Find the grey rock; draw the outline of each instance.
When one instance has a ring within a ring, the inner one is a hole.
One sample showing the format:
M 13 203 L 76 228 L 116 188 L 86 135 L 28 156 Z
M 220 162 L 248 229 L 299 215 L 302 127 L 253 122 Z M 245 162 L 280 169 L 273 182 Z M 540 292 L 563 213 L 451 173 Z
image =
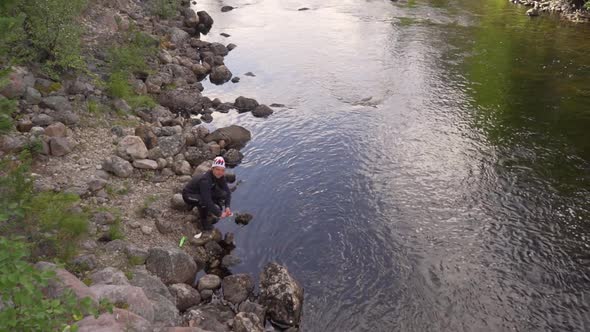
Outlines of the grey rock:
M 63 156 L 68 154 L 72 152 L 74 145 L 70 139 L 65 137 L 53 137 L 49 139 L 50 154 L 53 156 Z
M 158 217 L 157 219 L 156 217 L 156 227 L 161 234 L 167 234 L 171 233 L 175 230 L 175 226 L 171 221 L 166 218 L 162 217 Z
M 223 248 L 215 241 L 209 241 L 211 242 L 207 242 L 204 246 L 209 256 L 212 257 L 221 259 L 221 258 L 223 254 Z
M 117 156 L 111 156 L 103 161 L 102 168 L 106 171 L 115 174 L 116 176 L 125 178 L 131 176 L 133 171 L 133 167 L 128 161 L 121 158 Z
M 128 135 L 123 138 L 119 143 L 116 151 L 118 156 L 126 160 L 130 161 L 140 159 L 146 159 L 148 155 L 148 151 L 143 141 L 140 137 Z
M 42 96 L 40 92 L 34 88 L 32 87 L 27 87 L 24 96 L 26 101 L 30 104 L 37 105 L 41 102 L 42 98 Z
M 170 292 L 175 298 L 176 307 L 181 311 L 184 311 L 191 307 L 196 305 L 200 303 L 201 301 L 200 295 L 198 291 L 192 287 L 186 284 L 180 283 L 182 284 L 174 284 L 169 287 Z
M 231 184 L 235 182 L 236 180 L 236 175 L 234 173 L 228 172 L 226 169 L 225 177 L 226 181 Z
M 240 126 L 235 125 L 231 125 L 231 126 L 220 128 L 205 137 L 204 140 L 207 143 L 215 141 L 216 142 L 224 141 L 226 145 L 225 148 L 232 148 L 239 149 L 246 145 L 246 144 L 251 138 L 251 133 L 246 129 Z
M 93 179 L 87 184 L 88 190 L 90 190 L 92 192 L 96 192 L 102 189 L 106 186 L 107 182 L 107 181 L 101 178 L 96 178 L 98 179 Z
M 253 302 L 251 302 L 247 300 L 241 303 L 238 308 L 239 312 L 242 312 L 253 313 L 259 318 L 260 322 L 265 322 L 266 310 L 263 306 L 257 303 Z
M 22 119 L 24 120 L 19 120 L 16 125 L 17 130 L 20 132 L 27 133 L 25 132 L 30 132 L 33 127 L 33 122 L 27 119 Z
M 214 22 L 210 15 L 205 11 L 198 11 L 197 14 L 199 20 L 199 24 L 197 26 L 197 31 L 201 33 L 206 35 L 210 30 Z
M 123 272 L 113 267 L 107 267 L 103 269 L 95 272 L 90 275 L 91 280 L 93 285 L 95 284 L 118 285 L 129 285 L 129 281 Z
M 75 276 L 66 270 L 58 267 L 54 264 L 46 262 L 39 262 L 34 266 L 38 269 L 43 270 L 51 270 L 55 271 L 55 278 L 49 281 L 46 287 L 41 290 L 46 297 L 54 299 L 59 298 L 65 294 L 66 290 L 71 290 L 77 299 L 90 298 L 94 304 L 98 304 L 97 297 L 93 291 Z
M 253 218 L 253 216 L 251 214 L 247 213 L 237 213 L 235 219 L 236 224 L 246 225 L 250 224 L 249 223 Z
M 209 123 L 213 121 L 213 118 L 211 114 L 207 113 L 208 114 L 203 114 L 200 119 L 204 122 L 207 123 Z
M 122 112 L 129 113 L 131 110 L 131 108 L 128 103 L 124 100 L 119 98 L 114 100 L 112 105 L 114 109 Z
M 95 223 L 99 225 L 110 225 L 116 222 L 116 218 L 112 213 L 105 211 L 100 211 L 95 213 L 94 213 L 91 220 Z
M 35 82 L 35 78 L 26 68 L 22 67 L 13 67 L 7 78 L 6 82 L 0 90 L 0 95 L 1 95 L 7 98 L 16 99 L 22 96 L 28 88 L 33 86 Z
M 130 244 L 125 247 L 125 252 L 127 256 L 130 261 L 130 263 L 132 262 L 137 265 L 144 265 L 148 255 L 148 251 L 135 246 L 135 245 Z
M 236 332 L 264 332 L 264 327 L 258 316 L 254 313 L 240 312 L 235 316 L 234 320 L 233 331 Z
M 275 263 L 268 263 L 265 267 L 260 276 L 260 304 L 266 307 L 268 315 L 273 321 L 286 326 L 298 326 L 300 321 L 303 303 L 303 289 L 299 284 L 289 273 L 285 267 Z
M 124 331 L 147 332 L 153 331 L 153 328 L 148 320 L 127 310 L 118 308 L 114 308 L 112 313 L 104 313 L 95 318 L 92 314 L 88 316 L 76 323 L 79 332 L 115 332 Z
M 72 106 L 65 96 L 49 96 L 43 98 L 40 104 L 40 106 L 54 110 L 58 112 L 69 111 L 70 113 L 73 109 Z
M 53 137 L 66 137 L 67 132 L 67 128 L 64 124 L 60 122 L 57 122 L 52 124 L 45 128 L 44 133 L 46 136 Z
M 143 169 L 154 170 L 158 169 L 158 164 L 156 161 L 149 159 L 140 159 L 133 161 L 133 167 L 140 169 Z
M 229 268 L 233 266 L 237 265 L 241 263 L 241 260 L 237 257 L 233 255 L 227 255 L 223 257 L 221 264 L 221 266 L 225 268 Z
M 235 149 L 230 149 L 224 154 L 223 155 L 224 160 L 225 158 L 226 165 L 231 166 L 235 166 L 239 164 L 242 160 L 243 158 L 243 154 L 239 151 Z
M 244 74 L 245 76 L 256 77 L 256 75 L 255 74 L 251 72 L 248 72 Z
M 185 317 L 189 324 L 193 326 L 198 326 L 204 330 L 222 332 L 231 331 L 230 325 L 233 321 L 234 315 L 233 311 L 228 307 L 221 304 L 213 303 L 202 305 L 192 309 L 189 309 L 185 315 Z
M 192 169 L 190 164 L 188 161 L 184 160 L 180 160 L 175 162 L 172 164 L 172 170 L 178 175 L 189 175 L 192 173 Z
M 174 302 L 163 296 L 159 294 L 148 295 L 148 297 L 152 302 L 156 309 L 154 319 L 154 326 L 164 327 L 181 325 L 181 321 L 180 317 L 179 312 Z
M 158 276 L 165 284 L 192 282 L 193 281 L 197 271 L 197 266 L 193 259 L 183 251 L 176 248 L 153 248 L 148 251 L 148 257 L 146 263 L 146 268 L 151 272 Z
M 185 31 L 178 28 L 171 28 L 169 33 L 170 35 L 170 41 L 175 44 L 178 45 L 182 44 L 185 41 L 189 38 L 190 38 L 190 35 L 186 32 Z
M 108 242 L 105 246 L 105 251 L 113 253 L 116 253 L 123 252 L 128 245 L 127 241 L 122 240 L 118 239 Z
M 163 159 L 164 157 L 164 156 L 160 147 L 155 147 L 149 150 L 148 151 L 148 159 L 154 160 Z
M 207 301 L 211 300 L 212 297 L 214 292 L 210 289 L 202 289 L 204 290 L 200 291 L 201 300 L 203 301 Z
M 212 274 L 207 274 L 205 275 L 199 279 L 198 284 L 198 290 L 200 291 L 208 289 L 209 290 L 213 290 L 218 289 L 221 285 L 221 278 L 216 275 Z
M 259 104 L 255 99 L 243 97 L 244 96 L 241 96 L 235 99 L 234 105 L 238 110 L 240 112 L 245 112 L 254 111 L 259 105 Z
M 152 274 L 147 270 L 145 266 L 137 266 L 132 270 L 133 278 L 131 278 L 130 283 L 135 286 L 142 288 L 145 294 L 150 298 L 160 298 L 157 296 L 161 296 L 172 302 L 176 301 L 169 290 L 163 282 L 156 276 Z
M 220 66 L 213 67 L 209 76 L 211 83 L 218 85 L 222 84 L 229 81 L 231 79 L 232 75 L 231 71 L 224 65 L 220 65 Z
M 273 114 L 274 111 L 269 107 L 265 105 L 259 105 L 252 111 L 252 115 L 256 117 L 267 117 L 272 114 Z
M 184 135 L 181 134 L 177 135 L 164 137 L 160 137 L 158 144 L 161 151 L 163 157 L 172 157 L 180 153 L 186 142 Z
M 221 7 L 221 12 L 228 12 L 234 9 L 234 7 L 227 5 Z
M 216 55 L 224 56 L 228 55 L 229 52 L 226 46 L 220 43 L 218 43 L 214 42 L 209 45 L 210 50 Z
M 147 235 L 151 235 L 153 231 L 153 228 L 149 226 L 146 225 L 142 225 L 140 228 L 143 234 Z
M 125 135 L 124 129 L 120 126 L 113 126 L 111 129 L 111 133 L 112 133 L 118 137 L 124 137 Z
M 90 287 L 90 288 L 96 295 L 100 299 L 106 299 L 113 303 L 127 303 L 129 311 L 133 312 L 149 321 L 154 321 L 154 307 L 151 301 L 147 297 L 141 288 L 127 285 L 110 285 L 98 284 Z
M 175 209 L 181 211 L 186 211 L 189 207 L 184 201 L 181 194 L 175 194 L 171 199 L 171 206 Z
M 237 47 L 237 45 L 235 44 L 231 43 L 226 46 L 229 52 L 230 51 L 231 51 Z
M 193 175 L 194 176 L 200 175 L 206 172 L 210 169 L 211 169 L 213 162 L 212 160 L 208 160 L 206 161 L 205 161 L 200 164 L 197 167 L 194 172 Z
M 222 282 L 222 286 L 224 299 L 236 305 L 246 300 L 252 293 L 254 289 L 254 282 L 251 276 L 247 274 L 236 274 L 225 277 Z
M 199 165 L 203 162 L 207 160 L 213 159 L 215 156 L 210 150 L 206 148 L 188 147 L 185 153 L 185 157 L 187 162 L 194 166 Z
M 148 150 L 153 148 L 157 146 L 158 139 L 157 138 L 152 127 L 148 125 L 141 125 L 137 127 L 136 127 L 134 131 L 135 135 L 136 136 L 141 138 L 145 145 Z
M 232 83 L 238 83 L 240 81 L 240 77 L 233 77 L 231 80 Z
M 93 254 L 85 254 L 87 255 L 82 255 L 75 258 L 70 262 L 72 266 L 77 267 L 75 268 L 79 271 L 89 271 L 95 269 L 97 265 L 97 259 L 95 255 Z
M 197 105 L 201 96 L 200 92 L 197 90 L 172 90 L 163 92 L 158 98 L 158 100 L 162 106 L 169 108 L 171 111 L 180 113 L 184 112 L 185 114 L 194 110 L 198 107 Z
M 35 126 L 40 126 L 44 127 L 49 125 L 55 121 L 54 118 L 46 114 L 38 114 L 32 118 L 32 121 Z
M 44 133 L 44 128 L 36 126 L 31 128 L 30 133 L 33 137 L 37 137 L 43 135 Z

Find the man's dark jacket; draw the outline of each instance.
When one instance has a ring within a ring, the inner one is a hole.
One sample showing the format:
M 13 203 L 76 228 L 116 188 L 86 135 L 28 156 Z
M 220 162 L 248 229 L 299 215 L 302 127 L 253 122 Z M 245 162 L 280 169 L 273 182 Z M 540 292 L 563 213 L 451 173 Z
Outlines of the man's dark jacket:
M 210 170 L 200 175 L 194 176 L 183 189 L 183 195 L 188 195 L 192 197 L 198 197 L 199 203 L 208 209 L 208 211 L 219 217 L 222 212 L 213 200 L 214 198 L 218 199 L 222 194 L 225 201 L 225 206 L 229 208 L 231 201 L 231 193 L 224 176 L 218 179 L 213 174 L 211 170 Z

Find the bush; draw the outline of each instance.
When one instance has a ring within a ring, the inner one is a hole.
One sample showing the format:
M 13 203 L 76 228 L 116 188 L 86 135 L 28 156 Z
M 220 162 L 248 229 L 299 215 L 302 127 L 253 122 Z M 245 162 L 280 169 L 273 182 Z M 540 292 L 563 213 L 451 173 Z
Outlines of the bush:
M 161 18 L 166 19 L 173 17 L 178 14 L 179 4 L 179 0 L 151 0 L 149 4 L 149 9 L 152 14 Z
M 82 70 L 84 66 L 84 61 L 81 55 L 80 46 L 81 27 L 76 20 L 86 6 L 86 0 L 40 0 L 36 1 L 18 0 L 10 0 L 0 7 L 0 28 L 8 32 L 2 33 L 2 45 L 1 54 L 10 54 L 9 62 L 20 62 L 35 61 L 44 64 L 43 68 L 49 75 L 54 76 L 61 72 L 71 70 Z
M 143 107 L 153 107 L 157 104 L 150 96 L 138 95 L 134 92 L 129 80 L 137 73 L 149 73 L 149 66 L 146 61 L 147 58 L 155 55 L 158 49 L 158 42 L 150 36 L 137 31 L 132 27 L 124 37 L 124 45 L 113 47 L 109 53 L 109 58 L 111 74 L 107 83 L 107 91 L 111 97 L 124 99 L 132 108 Z
M 0 331 L 51 331 L 71 329 L 74 322 L 83 318 L 85 314 L 91 313 L 96 315 L 99 311 L 92 305 L 92 301 L 88 298 L 78 301 L 71 291 L 64 294 L 60 299 L 48 299 L 43 295 L 42 290 L 55 275 L 54 271 L 42 271 L 35 268 L 26 261 L 29 254 L 27 247 L 22 241 L 10 240 L 4 237 L 0 237 L 0 279 L 1 301 L 5 304 L 0 310 Z
M 64 261 L 70 258 L 75 254 L 78 241 L 87 233 L 87 215 L 81 211 L 77 211 L 74 207 L 80 199 L 75 195 L 71 194 L 49 192 L 33 193 L 33 182 L 30 176 L 30 152 L 26 151 L 18 161 L 6 160 L 0 160 L 0 234 L 19 234 L 24 236 L 34 243 L 33 251 L 41 253 L 45 256 L 53 256 Z M 54 252 L 46 251 L 46 245 L 50 245 Z

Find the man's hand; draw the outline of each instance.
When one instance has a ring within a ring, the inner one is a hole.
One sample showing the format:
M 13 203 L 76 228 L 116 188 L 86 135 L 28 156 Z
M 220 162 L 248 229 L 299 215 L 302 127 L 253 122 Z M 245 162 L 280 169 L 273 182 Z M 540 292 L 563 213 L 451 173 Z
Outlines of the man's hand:
M 232 215 L 232 213 L 229 207 L 227 208 L 222 212 L 221 217 L 222 218 L 228 217 Z

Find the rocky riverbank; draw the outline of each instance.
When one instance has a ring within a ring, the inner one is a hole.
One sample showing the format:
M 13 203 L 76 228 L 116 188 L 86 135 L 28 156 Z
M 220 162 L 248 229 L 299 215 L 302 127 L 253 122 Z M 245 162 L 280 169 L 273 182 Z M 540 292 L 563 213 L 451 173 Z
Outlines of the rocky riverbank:
M 556 13 L 568 20 L 575 22 L 590 22 L 590 12 L 584 8 L 583 1 L 559 0 L 540 1 L 532 0 L 509 0 L 510 2 L 529 7 L 533 7 L 526 11 L 526 14 L 530 16 L 539 16 L 542 12 L 551 13 Z
M 90 214 L 88 238 L 80 244 L 80 254 L 67 264 L 69 271 L 45 262 L 36 264 L 41 269 L 56 268 L 58 279 L 46 289 L 47 297 L 59 296 L 68 287 L 79 297 L 89 297 L 96 303 L 105 299 L 115 305 L 115 311 L 95 317 L 89 316 L 78 322 L 79 331 L 264 331 L 269 322 L 281 329 L 297 330 L 302 310 L 303 289 L 283 266 L 270 262 L 260 274 L 259 293 L 255 292 L 255 277 L 245 274 L 231 274 L 231 267 L 239 263 L 239 257 L 233 256 L 234 234 L 222 234 L 216 229 L 193 239 L 199 228 L 196 215 L 187 209 L 178 193 L 191 176 L 209 170 L 213 158 L 222 155 L 229 166 L 237 166 L 244 156 L 240 151 L 252 137 L 246 128 L 235 125 L 210 131 L 202 122 L 209 123 L 217 113 L 248 112 L 257 117 L 267 117 L 273 114 L 273 109 L 250 98 L 240 97 L 233 101 L 212 100 L 204 95 L 201 81 L 207 79 L 214 84 L 228 83 L 234 76 L 223 60 L 236 45 L 207 42 L 202 36 L 208 33 L 215 21 L 208 13 L 184 7 L 173 19 L 161 20 L 149 15 L 144 2 L 127 0 L 105 1 L 91 3 L 82 20 L 85 26 L 84 45 L 89 64 L 89 73 L 59 80 L 42 75 L 34 66 L 13 68 L 8 84 L 0 94 L 18 102 L 14 132 L 0 137 L 1 156 L 9 158 L 32 145 L 39 145 L 39 154 L 35 157 L 32 168 L 35 191 L 72 192 L 82 198 L 77 208 Z M 114 98 L 99 81 L 108 77 L 107 46 L 133 28 L 157 41 L 158 53 L 146 59 L 151 69 L 135 72 L 128 79 L 136 95 L 151 97 L 157 104 L 137 107 L 123 98 Z M 237 188 L 236 176 L 228 172 L 227 179 Z M 247 223 L 252 216 L 242 214 L 239 221 Z M 188 239 L 185 244 L 178 245 L 183 236 Z M 232 10 L 226 6 L 221 12 Z

